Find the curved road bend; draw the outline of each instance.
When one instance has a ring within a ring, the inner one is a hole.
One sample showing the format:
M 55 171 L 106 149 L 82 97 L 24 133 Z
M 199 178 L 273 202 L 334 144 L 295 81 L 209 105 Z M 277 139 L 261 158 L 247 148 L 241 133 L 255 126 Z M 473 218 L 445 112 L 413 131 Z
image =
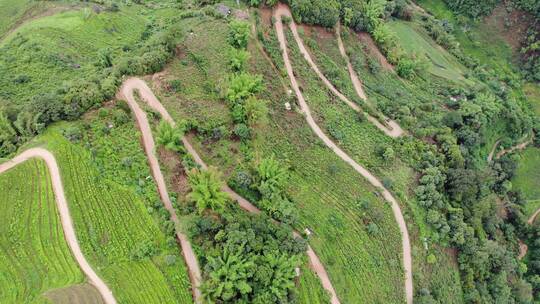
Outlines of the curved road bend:
M 130 98 L 129 103 L 135 103 L 131 108 L 137 112 L 137 121 L 142 123 L 148 131 L 145 136 L 143 132 L 143 139 L 146 143 L 145 137 L 149 137 L 149 139 L 152 143 L 152 147 L 146 151 L 153 151 L 153 141 L 148 122 L 145 114 L 136 103 L 133 97 L 133 90 L 138 90 L 141 97 L 149 106 L 160 113 L 163 119 L 175 127 L 175 122 L 144 81 L 137 78 L 128 78 L 123 85 L 121 91 L 124 96 Z M 328 275 L 322 263 L 312 248 L 308 244 L 307 253 L 310 263 L 310 267 L 317 275 L 321 281 L 322 286 L 329 292 L 332 298 L 332 304 L 340 304 Z M 225 185 L 222 189 L 226 192 L 246 211 L 257 214 L 261 212 L 258 208 L 232 190 L 231 188 Z M 196 162 L 202 168 L 206 170 L 207 166 L 187 139 L 181 138 L 186 149 L 192 156 Z M 159 166 L 156 158 L 155 163 L 160 176 Z M 300 237 L 299 233 L 295 231 L 294 234 L 296 237 Z M 149 158 L 155 158 L 153 153 Z M 141 125 L 141 130 L 144 128 Z
M 387 201 L 391 203 L 391 207 L 402 236 L 403 264 L 405 272 L 405 286 L 406 300 L 408 304 L 412 304 L 413 298 L 412 263 L 410 242 L 406 224 L 397 201 L 378 179 L 367 170 L 358 164 L 329 139 L 319 127 L 313 118 L 310 110 L 300 90 L 289 59 L 287 51 L 287 44 L 281 19 L 281 16 L 290 16 L 290 12 L 286 6 L 279 3 L 274 13 L 275 19 L 275 26 L 284 62 L 292 87 L 296 95 L 302 111 L 310 127 L 323 142 L 337 155 L 351 166 L 374 186 L 382 190 L 382 195 Z M 290 24 L 294 27 L 294 22 Z
M 345 49 L 341 37 L 340 22 L 337 25 L 336 31 L 338 43 L 338 47 L 342 56 L 346 61 L 349 73 L 350 78 L 354 88 L 358 96 L 365 101 L 367 101 L 367 97 L 362 87 L 362 84 L 350 61 Z M 375 119 L 375 123 L 371 120 L 378 128 L 382 130 L 388 135 L 392 137 L 398 137 L 404 134 L 405 132 L 396 121 L 388 119 L 385 115 L 383 117 L 390 127 L 391 133 L 387 132 L 390 131 L 384 125 L 383 128 L 385 129 L 381 129 L 379 121 Z
M 125 81 L 118 94 L 119 99 L 125 99 L 135 115 L 137 124 L 141 132 L 144 147 L 152 173 L 158 188 L 158 191 L 166 209 L 169 211 L 171 220 L 175 223 L 176 227 L 179 227 L 180 222 L 172 205 L 163 175 L 160 169 L 159 163 L 155 154 L 155 145 L 150 126 L 145 112 L 140 108 L 133 95 L 135 89 L 139 89 L 141 97 L 154 107 L 152 98 L 148 98 L 148 93 L 144 88 L 140 89 L 140 80 L 131 78 Z M 199 287 L 201 283 L 201 271 L 196 256 L 190 243 L 187 237 L 176 228 L 176 233 L 178 239 L 179 239 L 182 251 L 188 270 L 191 282 L 193 296 L 196 303 L 202 303 L 202 296 Z
M 357 104 L 351 101 L 334 87 L 319 69 L 312 59 L 309 53 L 303 43 L 301 38 L 298 33 L 296 25 L 292 18 L 291 12 L 287 6 L 280 3 L 275 10 L 275 16 L 287 16 L 291 18 L 289 25 L 299 49 L 304 58 L 317 75 L 323 82 L 328 89 L 350 107 L 357 112 L 361 112 L 362 110 Z M 366 113 L 368 120 L 387 135 L 394 138 L 401 136 L 404 132 L 398 124 L 392 121 L 389 122 L 391 129 L 389 129 L 378 121 L 376 118 Z M 362 89 L 360 84 L 360 91 Z M 359 80 L 357 79 L 359 84 Z
M 87 277 L 89 281 L 99 291 L 106 304 L 116 304 L 116 301 L 111 291 L 104 281 L 97 275 L 85 258 L 81 250 L 75 233 L 72 219 L 69 210 L 58 165 L 54 156 L 52 153 L 42 148 L 32 148 L 23 152 L 11 160 L 0 164 L 0 174 L 32 158 L 39 158 L 45 161 L 49 171 L 59 213 L 63 230 L 64 236 L 72 253 L 80 267 Z

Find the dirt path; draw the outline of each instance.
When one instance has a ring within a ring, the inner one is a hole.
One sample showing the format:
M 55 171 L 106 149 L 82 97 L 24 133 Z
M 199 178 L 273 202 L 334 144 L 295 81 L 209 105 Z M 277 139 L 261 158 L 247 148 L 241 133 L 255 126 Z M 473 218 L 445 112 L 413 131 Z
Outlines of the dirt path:
M 150 107 L 159 112 L 162 118 L 174 126 L 175 122 L 144 81 L 137 78 L 130 78 L 125 81 L 121 90 L 122 95 L 126 97 L 129 96 L 135 102 L 135 106 L 129 106 L 140 114 L 135 114 L 141 117 L 141 121 L 137 118 L 138 123 L 140 122 L 148 127 L 149 136 L 148 140 L 152 142 L 152 148 L 146 151 L 153 151 L 154 147 L 153 140 L 145 113 L 140 108 L 133 99 L 133 90 L 137 89 L 142 98 Z M 337 300 L 337 296 L 326 271 L 313 249 L 308 244 L 307 253 L 310 263 L 310 267 L 317 275 L 321 281 L 323 287 Z M 258 208 L 239 195 L 229 187 L 225 185 L 222 190 L 227 192 L 233 200 L 237 201 L 241 208 L 249 212 L 257 214 L 261 212 Z M 204 169 L 207 169 L 207 166 L 187 139 L 184 137 L 182 140 L 185 147 L 188 152 L 194 159 L 196 163 Z M 157 169 L 162 181 L 163 178 L 156 160 Z M 295 231 L 293 236 L 300 237 L 299 233 Z M 155 158 L 154 154 L 150 152 L 149 158 Z M 168 195 L 166 190 L 164 194 Z M 333 303 L 339 304 L 339 301 Z M 143 126 L 140 126 L 142 131 Z M 127 101 L 130 103 L 133 101 Z M 143 135 L 143 140 L 145 140 Z M 199 279 L 200 281 L 200 272 Z
M 528 224 L 532 225 L 538 216 L 539 213 L 540 215 L 540 208 L 536 210 L 529 218 L 527 222 Z
M 344 45 L 341 38 L 341 27 L 339 22 L 336 29 L 337 38 L 338 42 L 338 47 L 342 56 L 346 61 L 351 81 L 356 92 L 358 96 L 362 99 L 367 102 L 367 97 L 362 87 L 362 84 L 358 77 L 357 73 L 355 71 L 345 50 Z M 394 120 L 391 120 L 385 116 L 383 116 L 384 119 L 390 127 L 391 133 L 388 133 L 388 130 L 385 126 L 382 130 L 388 135 L 392 137 L 397 137 L 403 135 L 404 131 Z M 378 128 L 382 128 L 380 127 L 376 124 Z
M 402 235 L 403 265 L 405 272 L 405 285 L 406 299 L 407 303 L 411 304 L 413 299 L 412 265 L 411 250 L 407 227 L 399 206 L 397 202 L 388 190 L 384 188 L 381 182 L 367 170 L 358 164 L 329 139 L 319 127 L 316 123 L 311 114 L 309 107 L 306 102 L 299 87 L 290 62 L 287 51 L 287 44 L 281 19 L 281 16 L 290 16 L 290 12 L 285 5 L 279 4 L 274 12 L 275 20 L 275 27 L 286 69 L 293 89 L 296 95 L 302 111 L 310 127 L 323 142 L 341 158 L 351 166 L 374 186 L 382 190 L 382 195 L 391 205 L 392 210 Z M 332 297 L 332 303 L 338 303 L 337 298 Z M 290 24 L 294 27 L 294 22 Z M 297 31 L 293 30 L 293 33 Z
M 175 223 L 176 228 L 176 234 L 181 246 L 184 258 L 187 265 L 192 287 L 193 296 L 196 303 L 202 303 L 202 297 L 199 288 L 201 281 L 201 271 L 195 254 L 187 237 L 182 233 L 178 229 L 180 222 L 172 205 L 163 175 L 160 169 L 159 163 L 155 153 L 155 145 L 150 126 L 146 114 L 139 106 L 134 97 L 134 91 L 138 90 L 141 97 L 144 100 L 153 108 L 158 109 L 162 107 L 145 83 L 138 79 L 134 78 L 130 78 L 124 82 L 118 94 L 118 99 L 125 99 L 133 112 L 142 135 L 143 144 L 154 179 L 158 188 L 158 191 L 166 209 L 169 211 L 171 220 Z M 162 114 L 165 119 L 166 116 Z
M 345 59 L 351 80 L 353 84 L 355 90 L 357 94 L 361 99 L 366 100 L 367 100 L 367 97 L 362 87 L 362 84 L 353 68 L 349 58 L 346 52 L 343 42 L 341 38 L 341 26 L 339 22 L 338 23 L 336 29 L 336 34 L 338 43 L 338 47 L 342 57 Z
M 523 142 L 514 146 L 500 151 L 496 154 L 495 158 L 498 159 L 505 155 L 506 154 L 510 153 L 516 150 L 522 150 L 526 148 L 527 146 L 533 142 L 533 137 L 534 137 L 533 135 L 530 139 Z
M 85 258 L 81 250 L 75 234 L 73 223 L 69 210 L 58 165 L 54 156 L 51 152 L 41 148 L 32 148 L 23 152 L 11 160 L 0 164 L 0 174 L 32 158 L 39 158 L 45 161 L 49 171 L 59 213 L 63 230 L 64 236 L 72 253 L 80 267 L 87 277 L 90 283 L 95 286 L 107 304 L 116 304 L 116 301 L 110 289 L 95 272 Z
M 362 112 L 362 109 L 355 103 L 351 101 L 334 87 L 319 69 L 311 57 L 298 33 L 297 27 L 294 21 L 289 22 L 289 27 L 293 34 L 293 36 L 300 51 L 304 58 L 329 90 L 354 110 L 358 112 Z M 401 136 L 404 132 L 398 124 L 390 120 L 388 122 L 390 129 L 381 123 L 374 117 L 366 113 L 368 120 L 387 135 L 394 138 Z M 289 8 L 285 5 L 278 5 L 275 11 L 275 16 L 287 16 L 293 19 Z M 362 91 L 360 82 L 357 77 L 358 84 L 364 100 L 365 96 Z M 357 89 L 355 85 L 355 89 Z
M 490 163 L 493 159 L 495 152 L 495 151 L 501 140 L 500 139 L 496 141 L 493 146 L 487 158 L 487 162 Z

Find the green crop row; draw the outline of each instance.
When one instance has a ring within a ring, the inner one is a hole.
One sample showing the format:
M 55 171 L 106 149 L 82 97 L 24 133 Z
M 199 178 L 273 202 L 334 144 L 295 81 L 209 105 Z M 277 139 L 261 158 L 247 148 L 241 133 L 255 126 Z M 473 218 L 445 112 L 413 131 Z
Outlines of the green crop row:
M 46 303 L 45 298 L 41 295 L 48 290 L 65 287 L 84 282 L 84 276 L 73 257 L 65 240 L 52 187 L 48 170 L 43 161 L 30 160 L 0 175 L 0 191 L 2 195 L 0 199 L 0 262 L 0 285 L 2 289 L 0 296 L 0 303 Z
M 81 247 L 87 258 L 104 280 L 108 283 L 119 303 L 192 303 L 189 281 L 184 263 L 176 243 L 172 237 L 167 237 L 159 210 L 155 208 L 159 203 L 142 148 L 140 146 L 138 133 L 132 120 L 122 123 L 115 123 L 113 119 L 114 111 L 94 117 L 90 116 L 87 121 L 74 123 L 65 123 L 53 126 L 37 139 L 37 143 L 45 143 L 47 148 L 54 153 L 59 164 L 76 231 Z

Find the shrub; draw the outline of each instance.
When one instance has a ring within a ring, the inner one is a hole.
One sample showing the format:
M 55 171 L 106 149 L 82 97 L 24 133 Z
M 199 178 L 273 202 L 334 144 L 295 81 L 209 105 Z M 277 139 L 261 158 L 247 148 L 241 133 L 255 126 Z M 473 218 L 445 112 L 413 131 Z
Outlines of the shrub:
M 242 123 L 240 123 L 236 125 L 234 129 L 234 134 L 240 138 L 242 140 L 246 140 L 250 139 L 251 135 L 251 131 L 249 127 L 246 125 Z
M 230 27 L 229 32 L 228 39 L 229 43 L 234 47 L 243 49 L 247 48 L 248 41 L 250 36 L 250 28 L 249 23 L 243 21 L 235 20 L 230 22 L 229 27 Z

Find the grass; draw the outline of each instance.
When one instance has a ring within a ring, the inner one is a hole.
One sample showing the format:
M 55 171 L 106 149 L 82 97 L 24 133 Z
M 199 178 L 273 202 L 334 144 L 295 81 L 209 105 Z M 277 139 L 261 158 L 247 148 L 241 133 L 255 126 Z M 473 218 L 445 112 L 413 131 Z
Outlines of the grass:
M 192 303 L 187 273 L 176 242 L 165 234 L 159 210 L 154 206 L 161 206 L 143 151 L 139 144 L 139 136 L 132 120 L 128 119 L 122 123 L 116 118 L 120 110 L 116 109 L 92 114 L 84 121 L 76 123 L 62 123 L 53 126 L 31 144 L 43 145 L 55 154 L 59 164 L 78 239 L 84 254 L 103 279 L 108 283 L 119 303 Z M 69 141 L 66 136 L 70 137 L 74 142 Z
M 428 70 L 431 74 L 457 82 L 467 82 L 464 76 L 465 68 L 460 64 L 457 59 L 437 44 L 423 32 L 421 28 L 413 23 L 401 21 L 393 21 L 388 23 L 397 36 L 401 46 L 409 53 L 427 57 L 430 63 Z
M 43 3 L 37 2 L 30 0 L 0 0 L 0 40 L 18 23 L 23 19 L 25 15 L 33 9 L 37 7 L 42 7 L 46 5 Z
M 525 208 L 525 213 L 530 216 L 538 207 L 540 203 L 540 189 L 538 186 L 538 182 L 540 179 L 540 148 L 530 147 L 521 152 L 515 176 L 512 181 L 513 187 L 522 191 L 524 199 L 528 202 Z
M 114 56 L 121 55 L 123 47 L 133 48 L 140 39 L 148 19 L 142 15 L 142 10 L 140 6 L 123 7 L 119 12 L 108 12 L 104 11 L 98 14 L 94 13 L 90 7 L 67 11 L 29 21 L 19 27 L 0 42 L 0 74 L 10 76 L 0 77 L 1 92 L 0 97 L 18 103 L 38 93 L 46 93 L 68 81 L 82 77 L 89 77 L 94 75 L 96 67 L 94 65 L 98 58 L 98 52 L 103 49 L 108 48 L 112 50 Z
M 44 296 L 45 297 L 55 304 L 72 304 L 75 298 L 77 303 L 82 303 L 105 304 L 99 292 L 89 283 L 75 285 L 67 287 L 51 290 L 45 293 Z
M 537 84 L 531 83 L 527 83 L 524 87 L 524 91 L 531 105 L 534 112 L 537 116 L 540 116 L 540 88 Z
M 42 294 L 52 289 L 67 287 L 84 282 L 85 278 L 71 254 L 70 250 L 64 238 L 63 232 L 47 167 L 42 160 L 30 160 L 0 175 L 0 190 L 2 194 L 0 201 L 0 215 L 2 224 L 0 226 L 0 282 L 2 289 L 0 296 L 0 303 L 48 303 Z

